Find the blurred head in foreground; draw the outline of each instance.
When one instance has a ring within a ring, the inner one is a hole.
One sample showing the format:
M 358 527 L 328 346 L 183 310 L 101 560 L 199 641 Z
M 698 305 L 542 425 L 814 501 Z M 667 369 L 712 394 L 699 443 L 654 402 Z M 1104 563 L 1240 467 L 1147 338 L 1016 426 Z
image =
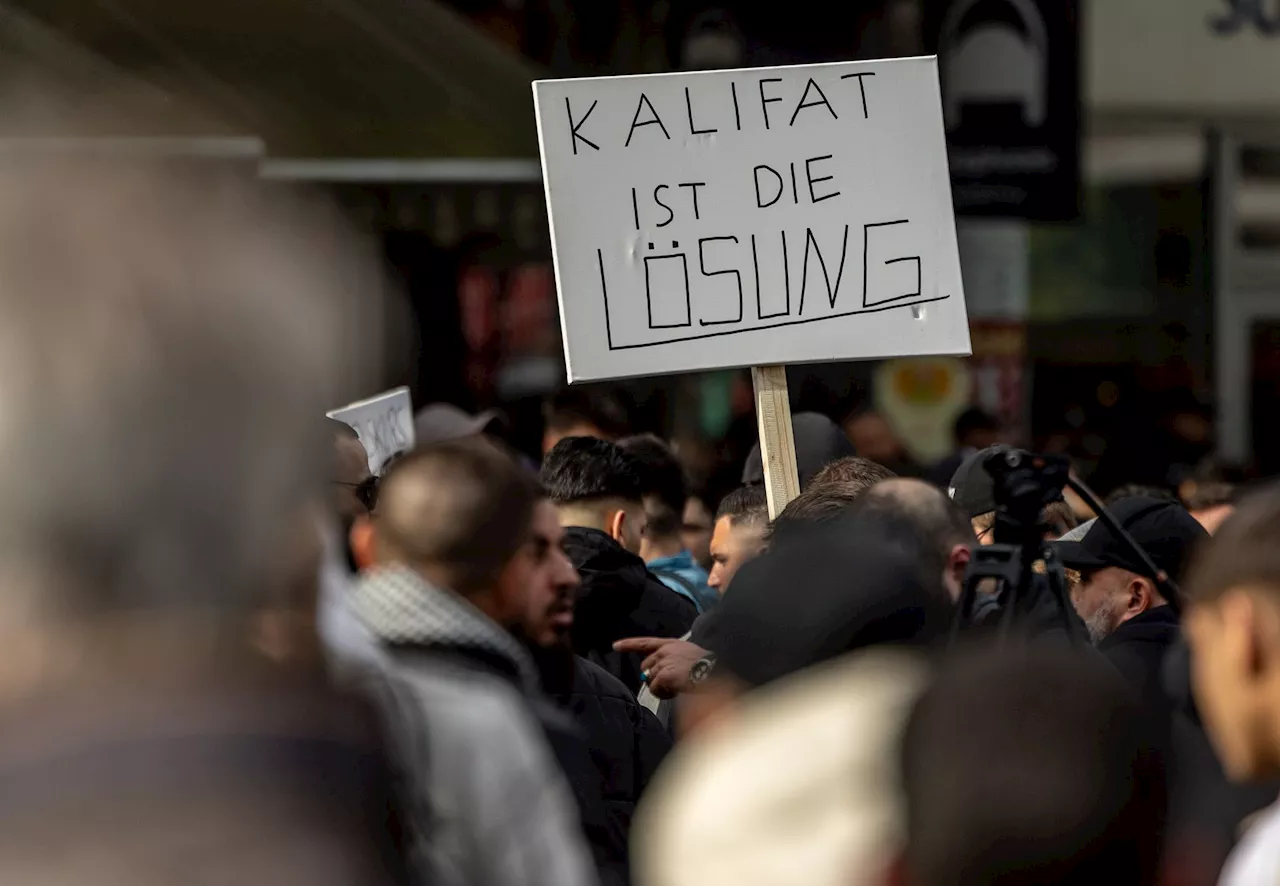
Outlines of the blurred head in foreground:
M 0 633 L 18 632 L 8 664 L 21 668 L 22 655 L 58 654 L 42 631 L 72 624 L 146 622 L 183 612 L 233 620 L 260 606 L 275 583 L 280 548 L 310 507 L 330 495 L 332 444 L 316 431 L 327 408 L 366 383 L 366 355 L 354 349 L 350 329 L 380 317 L 381 288 L 375 268 L 321 207 L 298 207 L 283 194 L 264 195 L 244 182 L 124 161 L 70 155 L 24 156 L 0 169 L 0 444 L 16 468 L 0 477 L 0 566 L 6 573 Z M 89 659 L 100 649 L 78 646 Z
M 1189 604 L 1183 623 L 1192 651 L 1192 671 L 1196 702 L 1227 773 L 1235 779 L 1263 779 L 1280 774 L 1280 550 L 1275 542 L 1280 535 L 1280 494 L 1273 488 L 1245 500 L 1194 560 L 1184 587 Z
M 362 807 L 377 746 L 367 720 L 309 676 L 269 664 L 251 648 L 249 625 L 263 610 L 307 608 L 314 593 L 318 520 L 332 501 L 334 430 L 324 426 L 324 411 L 368 389 L 367 368 L 351 330 L 381 326 L 378 266 L 351 247 L 327 213 L 216 172 L 71 153 L 7 155 L 0 167 L 0 444 L 13 469 L 0 474 L 0 645 L 0 777 L 7 787 L 0 808 L 0 882 L 164 884 L 177 869 L 197 870 L 212 883 L 382 883 L 368 862 L 387 810 Z
M 731 718 L 681 741 L 645 793 L 631 834 L 638 883 L 655 886 L 881 886 L 903 836 L 903 806 L 897 770 L 898 740 L 911 705 L 927 679 L 927 663 L 904 649 L 873 649 L 842 657 L 746 696 Z
M 940 667 L 937 676 L 912 713 L 903 742 L 903 776 L 907 805 L 907 847 L 894 881 L 902 886 L 1057 886 L 1108 883 L 1155 884 L 1159 879 L 1166 808 L 1165 775 L 1139 706 L 1104 662 L 1065 650 L 1018 647 L 1005 650 L 971 650 Z
M 738 679 L 745 687 L 760 687 L 843 654 L 871 646 L 927 646 L 944 634 L 950 618 L 950 605 L 943 586 L 941 569 L 926 575 L 920 568 L 921 555 L 911 524 L 903 518 L 890 518 L 879 512 L 864 514 L 855 506 L 837 517 L 777 536 L 765 553 L 743 566 L 734 579 L 732 591 L 725 595 L 707 643 L 719 655 L 713 678 L 722 674 Z

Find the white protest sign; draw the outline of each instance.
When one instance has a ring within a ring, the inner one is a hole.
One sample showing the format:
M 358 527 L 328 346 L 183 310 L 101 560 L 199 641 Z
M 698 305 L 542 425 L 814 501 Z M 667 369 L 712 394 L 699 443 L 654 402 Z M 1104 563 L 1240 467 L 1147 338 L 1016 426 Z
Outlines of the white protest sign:
M 326 414 L 329 418 L 341 421 L 355 429 L 368 454 L 370 471 L 377 473 L 394 454 L 413 448 L 415 441 L 412 404 L 408 387 L 400 387 L 368 399 L 356 402 Z
M 954 223 L 936 59 L 918 58 L 871 62 L 534 82 L 534 91 L 569 381 L 579 381 L 755 365 L 969 353 L 969 340 Z

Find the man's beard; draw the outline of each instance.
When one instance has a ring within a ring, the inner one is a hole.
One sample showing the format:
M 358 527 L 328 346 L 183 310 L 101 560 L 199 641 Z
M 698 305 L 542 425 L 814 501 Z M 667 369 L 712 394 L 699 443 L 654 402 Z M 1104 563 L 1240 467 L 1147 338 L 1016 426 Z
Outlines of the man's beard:
M 1095 646 L 1116 630 L 1120 623 L 1120 605 L 1112 601 L 1107 601 L 1100 606 L 1085 622 L 1091 641 Z
M 549 695 L 557 697 L 567 696 L 571 692 L 574 682 L 574 655 L 568 634 L 563 635 L 557 643 L 549 647 L 540 645 L 533 641 L 519 625 L 510 629 L 511 634 L 524 646 L 531 657 L 538 672 L 544 691 Z

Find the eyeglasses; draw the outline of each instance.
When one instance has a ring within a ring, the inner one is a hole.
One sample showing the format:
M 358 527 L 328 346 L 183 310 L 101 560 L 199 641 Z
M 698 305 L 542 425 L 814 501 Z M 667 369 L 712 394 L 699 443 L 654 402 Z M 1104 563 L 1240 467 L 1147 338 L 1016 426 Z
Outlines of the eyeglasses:
M 376 475 L 372 475 L 358 483 L 352 483 L 340 481 L 332 481 L 337 485 L 351 488 L 356 498 L 369 512 L 373 512 L 377 504 L 379 488 L 379 479 Z

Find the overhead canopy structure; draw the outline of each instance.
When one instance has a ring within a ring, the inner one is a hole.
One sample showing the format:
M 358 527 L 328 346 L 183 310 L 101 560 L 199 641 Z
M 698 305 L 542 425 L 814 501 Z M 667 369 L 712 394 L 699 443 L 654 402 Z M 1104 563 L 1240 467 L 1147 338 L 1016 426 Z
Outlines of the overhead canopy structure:
M 530 83 L 539 74 L 531 64 L 491 40 L 462 17 L 433 0 L 219 0 L 215 4 L 169 0 L 0 0 L 0 83 L 49 82 L 87 111 L 105 95 L 137 112 L 131 118 L 148 122 L 128 135 L 255 136 L 273 157 L 327 158 L 412 157 L 517 158 L 537 156 Z M 51 132 L 21 132 L 25 135 L 55 135 Z

